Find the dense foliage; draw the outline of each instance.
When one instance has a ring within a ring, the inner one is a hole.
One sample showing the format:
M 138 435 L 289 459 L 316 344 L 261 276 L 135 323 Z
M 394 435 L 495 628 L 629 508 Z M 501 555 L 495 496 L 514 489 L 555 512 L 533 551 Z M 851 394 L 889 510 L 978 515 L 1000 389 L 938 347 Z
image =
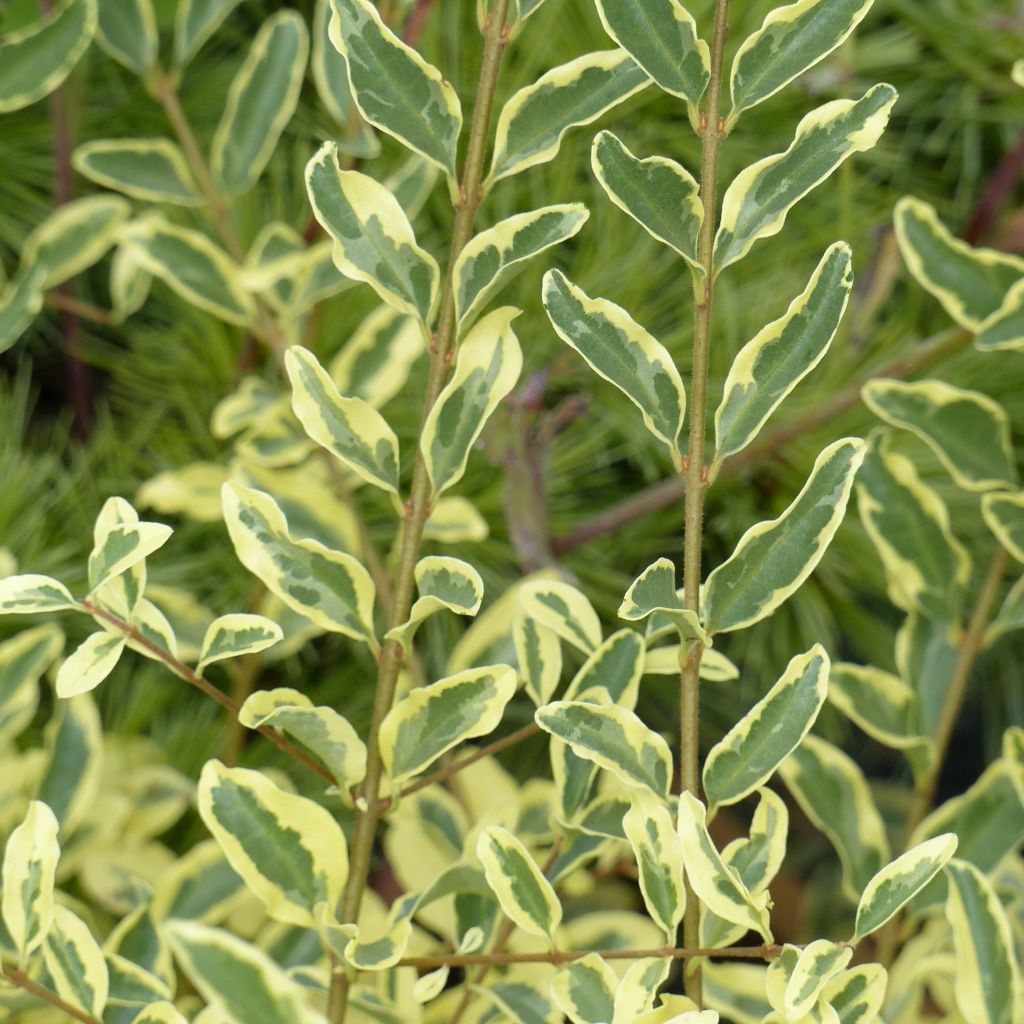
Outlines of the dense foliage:
M 643 0 L 486 0 L 470 5 L 319 0 L 314 9 L 263 9 L 226 0 L 65 0 L 43 11 L 12 5 L 0 37 L 1 350 L 6 367 L 0 459 L 0 738 L 3 742 L 0 1015 L 13 1022 L 276 1024 L 288 1021 L 844 1024 L 1019 1023 L 1024 1009 L 1018 958 L 1024 950 L 1024 696 L 1018 668 L 1024 622 L 1024 507 L 1014 447 L 1024 335 L 1024 267 L 1009 206 L 1021 165 L 1021 15 L 965 1 L 800 0 L 785 6 Z M 949 227 L 973 206 L 965 241 Z

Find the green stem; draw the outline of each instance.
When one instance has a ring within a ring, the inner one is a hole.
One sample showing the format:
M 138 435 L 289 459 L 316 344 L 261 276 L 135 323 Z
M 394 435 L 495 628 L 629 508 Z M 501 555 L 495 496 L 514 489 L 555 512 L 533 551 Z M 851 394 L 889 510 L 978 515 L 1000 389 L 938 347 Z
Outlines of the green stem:
M 456 325 L 453 281 L 454 265 L 460 253 L 472 236 L 476 213 L 481 197 L 481 185 L 497 79 L 507 37 L 505 25 L 510 0 L 498 0 L 487 22 L 479 83 L 462 178 L 460 184 L 438 325 L 431 341 L 431 360 L 424 405 L 424 421 L 436 402 L 450 374 L 456 343 Z M 367 769 L 357 810 L 350 852 L 349 876 L 340 911 L 341 921 L 349 924 L 357 919 L 369 876 L 377 824 L 380 816 L 379 796 L 383 772 L 379 740 L 380 725 L 393 704 L 398 677 L 403 661 L 402 644 L 386 640 L 380 654 L 378 680 L 367 748 Z M 407 618 L 412 604 L 415 567 L 419 557 L 424 527 L 431 510 L 431 487 L 422 453 L 418 453 L 404 522 L 389 626 L 400 626 Z M 341 964 L 334 963 L 327 1010 L 329 1024 L 340 1024 L 347 1012 L 350 977 Z
M 728 32 L 728 0 L 717 0 L 711 54 L 711 67 L 706 111 L 701 120 L 702 140 L 701 193 L 704 214 L 698 245 L 698 259 L 704 271 L 703 290 L 696 305 L 691 382 L 688 457 L 685 473 L 684 598 L 686 608 L 699 613 L 704 503 L 706 480 L 705 456 L 708 370 L 715 274 L 714 243 L 717 220 L 717 184 L 719 149 L 724 133 L 721 106 L 724 50 Z M 700 795 L 699 726 L 699 672 L 703 646 L 695 642 L 681 663 L 680 781 L 683 790 Z M 699 947 L 700 905 L 687 880 L 687 906 L 683 921 L 684 947 Z M 701 1007 L 702 1003 L 702 979 L 699 963 L 686 979 L 686 993 Z

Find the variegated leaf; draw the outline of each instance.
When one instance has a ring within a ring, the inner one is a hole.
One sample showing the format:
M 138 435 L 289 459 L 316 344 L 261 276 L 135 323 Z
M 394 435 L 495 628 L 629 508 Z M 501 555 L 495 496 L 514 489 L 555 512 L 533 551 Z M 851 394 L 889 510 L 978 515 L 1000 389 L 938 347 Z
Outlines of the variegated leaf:
M 814 1009 L 824 988 L 833 977 L 846 967 L 853 955 L 853 948 L 838 945 L 828 940 L 820 939 L 810 943 L 801 950 L 789 979 L 784 996 L 784 1008 L 787 1019 L 800 1020 Z
M 974 248 L 954 237 L 940 221 L 933 207 L 912 197 L 903 197 L 896 206 L 894 220 L 896 235 L 904 261 L 918 283 L 933 295 L 956 322 L 970 331 L 978 331 L 983 322 L 1000 310 L 1008 291 L 1024 277 L 1024 258 L 987 249 Z
M 100 1017 L 106 1007 L 109 989 L 109 974 L 103 954 L 97 941 L 83 920 L 63 905 L 57 904 L 54 908 L 53 924 L 43 946 L 44 962 L 58 995 L 94 1018 Z
M 141 562 L 168 541 L 173 532 L 170 527 L 163 524 L 140 521 L 135 509 L 124 498 L 112 497 L 105 502 L 96 520 L 93 535 L 94 545 L 89 557 L 88 574 L 90 590 L 94 592 Z
M 863 524 L 885 566 L 889 597 L 894 604 L 908 612 L 914 610 L 931 619 L 955 622 L 959 620 L 965 590 L 970 581 L 971 559 L 966 549 L 951 531 L 947 507 L 937 493 L 920 479 L 912 460 L 893 449 L 891 436 L 873 439 L 857 480 L 858 507 Z
M 846 308 L 853 283 L 850 247 L 839 241 L 826 251 L 802 293 L 794 299 L 784 315 L 766 326 L 742 348 L 733 361 L 723 389 L 723 396 L 715 415 L 716 447 L 716 463 L 743 449 L 753 440 L 772 414 L 793 390 L 821 361 L 835 336 Z
M 338 164 L 338 149 L 334 142 L 323 145 L 306 166 L 307 191 L 316 218 L 334 241 L 333 257 L 338 270 L 347 277 L 370 284 L 383 300 L 399 311 L 417 316 L 424 322 L 430 317 L 437 297 L 440 275 L 436 261 L 417 244 L 414 232 L 404 211 L 387 188 L 369 176 L 356 171 L 341 171 Z
M 615 705 L 598 705 L 577 700 L 554 702 L 536 711 L 535 719 L 542 729 L 569 745 L 575 754 L 609 771 L 627 785 L 647 788 L 657 795 L 667 797 L 672 775 L 672 760 L 668 745 L 662 737 L 648 728 L 632 711 Z
M 171 920 L 165 926 L 169 942 L 184 973 L 211 1005 L 215 1007 L 229 1024 L 312 1024 L 315 1019 L 306 1008 L 304 991 L 265 952 L 227 932 L 192 921 Z
M 110 1007 L 130 1007 L 134 1011 L 160 1000 L 166 1000 L 171 994 L 168 984 L 139 965 L 120 955 L 107 950 L 104 957 L 107 965 L 109 984 L 108 1003 Z
M 419 596 L 410 611 L 409 619 L 403 624 L 389 631 L 385 638 L 397 640 L 408 646 L 420 623 L 439 610 L 446 609 L 460 615 L 473 616 L 478 612 L 483 599 L 484 585 L 479 573 L 467 562 L 448 556 L 427 556 L 417 563 L 414 573 Z
M 868 382 L 862 390 L 862 397 L 872 411 L 890 425 L 909 430 L 928 445 L 959 486 L 970 491 L 983 491 L 1013 487 L 1017 479 L 1007 414 L 999 404 L 980 392 L 960 388 L 935 379 L 910 382 L 880 379 Z
M 609 1024 L 613 1020 L 615 995 L 619 985 L 619 978 L 607 963 L 596 953 L 589 953 L 564 967 L 555 975 L 551 983 L 551 994 L 559 1009 L 575 1024 Z
M 760 28 L 742 43 L 734 58 L 730 78 L 730 86 L 733 108 L 727 123 L 734 123 L 739 113 L 769 98 L 816 64 L 843 43 L 868 13 L 873 0 L 797 0 L 797 2 L 771 10 Z
M 769 615 L 794 593 L 815 569 L 842 521 L 855 476 L 864 457 L 865 445 L 860 439 L 846 438 L 832 443 L 819 455 L 804 487 L 786 510 L 776 519 L 756 524 L 743 535 L 731 556 L 711 573 L 705 585 L 704 604 L 704 625 L 709 634 L 745 628 Z
M 493 182 L 555 158 L 564 134 L 572 127 L 588 124 L 651 83 L 647 73 L 623 50 L 616 49 L 587 54 L 543 74 L 537 81 L 514 94 L 502 110 L 497 121 L 493 156 L 488 181 Z
M 366 748 L 348 721 L 330 707 L 316 707 L 307 696 L 290 688 L 277 688 L 272 690 L 259 690 L 246 699 L 238 714 L 240 724 L 251 729 L 269 726 L 285 732 L 300 742 L 317 756 L 334 776 L 343 791 L 361 782 L 366 771 Z
M 974 340 L 974 346 L 981 351 L 1024 351 L 1024 279 L 1021 279 L 1008 290 L 1001 306 L 980 323 Z
M 186 1019 L 171 1002 L 163 1000 L 151 1003 L 143 1008 L 133 1019 L 131 1024 L 188 1024 Z
M 789 815 L 786 803 L 772 789 L 758 789 L 759 802 L 752 819 L 749 835 L 732 841 L 722 850 L 722 860 L 731 871 L 735 872 L 746 889 L 755 896 L 765 891 L 780 869 L 785 856 L 788 833 Z M 706 948 L 719 948 L 733 944 L 741 939 L 746 929 L 742 924 L 733 924 L 706 909 L 701 916 L 700 944 Z
M 285 366 L 292 388 L 292 409 L 310 437 L 342 461 L 364 480 L 389 492 L 397 498 L 399 483 L 399 447 L 397 437 L 377 410 L 361 398 L 341 396 L 328 372 L 322 367 L 314 354 L 301 346 L 291 346 L 285 355 Z
M 13 829 L 6 843 L 2 869 L 2 919 L 22 965 L 43 943 L 53 923 L 54 915 L 54 885 L 60 850 L 58 839 L 59 824 L 50 806 L 33 799 L 22 822 Z
M 559 336 L 583 356 L 598 374 L 622 390 L 640 410 L 648 430 L 668 446 L 677 465 L 682 463 L 678 440 L 685 412 L 686 399 L 682 380 L 668 351 L 623 309 L 605 298 L 592 299 L 558 271 L 550 271 L 544 276 L 543 299 L 548 317 Z
M 341 633 L 375 647 L 373 620 L 374 586 L 368 571 L 351 555 L 332 550 L 314 539 L 292 539 L 284 514 L 274 500 L 263 492 L 229 482 L 222 490 L 225 522 L 240 561 L 288 606 L 326 630 Z
M 0 742 L 8 742 L 17 736 L 31 723 L 39 702 L 39 679 L 64 649 L 64 634 L 58 626 L 51 622 L 41 626 L 23 630 L 0 644 Z
M 0 289 L 0 354 L 15 344 L 42 310 L 44 299 L 43 283 L 49 269 L 44 264 L 22 265 L 12 279 Z
M 121 197 L 109 195 L 97 195 L 76 200 L 59 207 L 26 238 L 21 254 L 23 264 L 40 266 L 46 269 L 41 282 L 43 288 L 49 288 L 77 274 L 98 261 L 118 240 L 130 213 L 130 205 Z
M 479 320 L 459 347 L 454 373 L 431 409 L 424 423 L 420 444 L 435 495 L 439 494 L 459 481 L 464 474 L 470 451 L 499 403 L 514 387 L 522 368 L 522 353 L 511 323 L 521 312 L 511 307 L 501 307 Z
M 697 181 L 683 166 L 665 157 L 657 156 L 639 159 L 611 132 L 601 131 L 594 139 L 591 156 L 592 167 L 598 180 L 613 203 L 635 220 L 653 237 L 674 249 L 699 274 L 703 275 L 704 269 L 697 255 L 698 240 L 704 214 Z
M 498 900 L 504 913 L 520 928 L 529 934 L 552 938 L 561 921 L 562 907 L 554 890 L 522 843 L 507 829 L 493 826 L 483 830 L 478 839 L 476 851 L 481 861 L 488 884 Z
M 859 100 L 835 100 L 808 114 L 798 125 L 793 143 L 784 153 L 765 158 L 742 171 L 730 185 L 723 197 L 721 219 L 715 242 L 715 266 L 718 271 L 744 257 L 757 240 L 773 236 L 781 230 L 790 209 L 852 155 L 872 148 L 885 128 L 898 95 L 890 85 L 882 84 L 872 88 Z
M 822 999 L 837 1012 L 841 1024 L 872 1024 L 876 1019 L 885 999 L 888 979 L 885 968 L 878 964 L 865 964 L 843 971 L 828 982 L 822 992 Z
M 239 0 L 181 0 L 177 7 L 175 21 L 174 58 L 178 69 L 183 68 L 220 26 L 226 17 L 237 4 Z
M 78 609 L 78 604 L 67 589 L 58 581 L 47 576 L 36 574 L 12 575 L 0 581 L 0 614 L 33 614 L 64 610 Z
M 660 88 L 684 100 L 694 109 L 702 97 L 710 77 L 710 51 L 707 43 L 699 38 L 693 17 L 678 0 L 653 0 L 640 4 L 627 0 L 598 0 L 598 12 L 605 30 L 618 45 L 625 49 Z
M 682 637 L 707 642 L 707 637 L 700 624 L 696 613 L 684 607 L 675 585 L 676 573 L 674 562 L 667 558 L 660 558 L 646 569 L 629 587 L 618 611 L 619 617 L 629 621 L 637 621 L 656 614 L 672 620 Z
M 104 0 L 98 6 L 97 42 L 112 57 L 137 75 L 143 78 L 151 72 L 157 60 L 158 42 L 157 18 L 151 0 Z
M 692 793 L 684 792 L 679 798 L 678 827 L 687 877 L 691 887 L 704 906 L 726 920 L 756 931 L 768 942 L 772 941 L 769 918 L 767 893 L 755 897 L 746 888 L 737 876 L 727 867 L 708 834 L 706 826 L 706 808 Z
M 807 653 L 794 657 L 773 687 L 747 714 L 743 716 L 713 748 L 704 763 L 703 786 L 711 806 L 735 803 L 765 783 L 779 766 L 802 741 L 815 721 L 827 695 L 830 660 L 823 648 L 816 644 Z
M 380 153 L 380 143 L 373 129 L 358 114 L 349 79 L 347 61 L 330 39 L 329 28 L 332 12 L 330 0 L 317 0 L 313 20 L 311 66 L 312 77 L 321 102 L 335 122 L 346 129 L 346 137 L 339 141 L 341 148 L 353 157 L 372 158 Z
M 414 690 L 394 706 L 383 720 L 380 731 L 381 755 L 391 780 L 396 783 L 416 775 L 443 753 L 464 740 L 488 734 L 499 725 L 505 707 L 517 689 L 515 671 L 504 664 L 467 670 Z
M 577 234 L 590 215 L 581 203 L 548 206 L 525 213 L 514 215 L 475 235 L 461 251 L 455 265 L 453 286 L 457 319 L 460 325 L 470 323 L 498 291 L 524 268 L 523 264 L 535 255 Z
M 808 819 L 829 837 L 839 856 L 843 869 L 843 891 L 849 899 L 856 901 L 871 879 L 889 859 L 889 847 L 884 823 L 878 811 L 863 773 L 853 760 L 838 748 L 811 734 L 780 766 L 778 771 Z
M 561 648 L 558 636 L 554 631 L 542 625 L 528 615 L 521 614 L 516 618 L 513 630 L 513 637 L 520 676 L 524 681 L 526 692 L 539 708 L 549 702 L 561 678 L 562 664 Z
M 974 865 L 954 858 L 945 866 L 950 888 L 946 906 L 946 916 L 952 930 L 956 957 L 954 988 L 957 1005 L 965 1018 L 979 1024 L 1012 1024 L 1016 1017 L 1015 1007 L 1019 996 L 1020 977 L 1014 935 L 1006 912 L 992 883 Z
M 103 738 L 100 717 L 93 698 L 87 694 L 59 703 L 44 732 L 46 765 L 33 796 L 51 808 L 60 823 L 62 841 L 66 840 L 92 809 L 99 792 L 103 765 Z
M 996 537 L 1011 555 L 1019 561 L 1024 561 L 1024 493 L 1005 494 L 991 493 L 983 496 L 981 504 L 983 518 Z
M 51 13 L 23 28 L 0 37 L 0 114 L 22 108 L 49 94 L 61 84 L 75 66 L 91 42 L 97 26 L 97 0 L 66 0 Z
M 666 803 L 647 790 L 636 790 L 631 793 L 631 805 L 622 822 L 622 827 L 633 850 L 639 873 L 639 883 L 647 910 L 652 918 L 664 931 L 668 944 L 674 943 L 677 927 L 685 911 L 686 896 L 683 880 L 683 859 L 679 837 Z
M 879 871 L 869 882 L 861 896 L 857 911 L 855 932 L 851 941 L 856 944 L 883 925 L 932 880 L 957 850 L 957 836 L 947 833 L 925 841 L 915 846 Z
M 182 151 L 171 140 L 164 138 L 141 139 L 124 139 L 94 140 L 78 146 L 73 153 L 73 165 L 79 173 L 100 185 L 114 189 L 134 198 L 149 202 L 194 206 L 203 202 Z
M 209 625 L 204 638 L 197 670 L 201 672 L 203 668 L 214 662 L 260 652 L 279 642 L 283 637 L 283 632 L 278 624 L 262 615 L 235 613 L 221 616 Z
M 126 228 L 121 237 L 122 244 L 129 249 L 140 266 L 161 280 L 187 301 L 230 323 L 245 325 L 251 321 L 255 313 L 253 297 L 242 286 L 238 267 L 224 251 L 199 232 L 172 224 L 161 216 L 153 215 L 138 219 Z
M 292 117 L 305 73 L 309 49 L 309 33 L 299 12 L 286 9 L 278 11 L 263 21 L 240 68 L 228 90 L 225 108 L 215 133 L 211 149 L 211 166 L 221 187 L 230 194 L 241 193 L 254 185 L 271 157 L 282 131 Z
M 615 991 L 614 1010 L 611 1024 L 650 1024 L 650 1014 L 656 993 L 667 979 L 672 967 L 671 961 L 666 958 L 652 957 L 635 960 L 626 970 Z M 704 1015 L 704 1020 L 691 1014 L 692 1020 L 682 1019 L 682 1024 L 718 1024 L 717 1015 L 713 1014 Z M 676 1024 L 680 1024 L 679 1018 L 672 1017 Z
M 279 789 L 259 771 L 226 767 L 215 759 L 204 766 L 199 785 L 198 804 L 200 815 L 227 859 L 275 920 L 307 927 L 316 927 L 315 907 L 323 901 L 334 907 L 340 898 L 348 875 L 346 840 L 340 827 L 326 809 L 306 798 Z
M 91 634 L 61 665 L 55 678 L 55 689 L 58 697 L 68 699 L 90 691 L 98 686 L 115 668 L 126 645 L 126 637 L 101 630 Z
M 330 39 L 346 59 L 353 96 L 361 114 L 365 119 L 437 165 L 454 181 L 456 174 L 456 149 L 462 125 L 461 105 L 454 90 L 437 69 L 399 39 L 384 23 L 375 6 L 367 0 L 331 0 L 333 11 L 330 27 Z
M 919 734 L 918 705 L 916 695 L 910 686 L 900 677 L 873 667 L 842 663 L 833 663 L 830 672 L 828 699 L 857 725 L 879 742 L 894 749 L 913 750 L 927 745 L 927 739 Z
M 424 331 L 416 318 L 401 314 L 387 305 L 382 305 L 373 311 L 358 327 L 329 365 L 330 375 L 341 395 L 362 399 L 378 410 L 404 388 L 413 364 L 425 350 Z

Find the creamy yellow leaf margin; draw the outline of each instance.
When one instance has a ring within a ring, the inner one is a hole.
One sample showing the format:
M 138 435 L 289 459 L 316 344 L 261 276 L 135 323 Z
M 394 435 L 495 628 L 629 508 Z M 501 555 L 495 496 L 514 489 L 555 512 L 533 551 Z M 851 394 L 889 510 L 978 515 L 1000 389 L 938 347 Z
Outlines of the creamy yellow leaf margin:
M 2 912 L 3 922 L 17 950 L 22 966 L 43 943 L 54 920 L 54 885 L 60 850 L 58 838 L 59 824 L 52 810 L 43 802 L 33 799 L 23 820 L 10 834 L 4 852 L 2 872 Z
M 520 928 L 528 934 L 552 939 L 562 919 L 561 904 L 551 884 L 541 871 L 523 844 L 509 830 L 493 825 L 483 830 L 478 839 L 476 851 L 483 867 L 488 884 L 498 900 L 504 913 Z
M 277 623 L 261 615 L 245 613 L 232 613 L 220 617 L 210 624 L 205 634 L 197 667 L 198 673 L 214 662 L 263 651 L 279 642 L 283 637 L 283 631 Z
M 109 992 L 109 973 L 101 948 L 83 920 L 65 906 L 58 904 L 54 907 L 53 925 L 43 945 L 43 956 L 46 967 L 60 996 L 95 1018 L 101 1017 L 106 1006 Z
M 521 311 L 512 307 L 501 307 L 479 320 L 459 347 L 454 373 L 438 397 L 424 423 L 420 445 L 434 493 L 438 495 L 459 481 L 464 474 L 470 451 L 499 403 L 515 386 L 522 368 L 522 351 L 511 324 Z
M 397 498 L 399 483 L 399 444 L 396 436 L 381 414 L 369 403 L 359 398 L 341 396 L 328 372 L 322 367 L 314 354 L 301 346 L 291 346 L 285 354 L 285 366 L 292 388 L 291 408 L 311 439 L 342 461 L 364 480 L 385 490 Z
M 315 907 L 324 901 L 333 907 L 340 899 L 348 874 L 347 844 L 340 826 L 326 809 L 309 799 L 283 791 L 260 772 L 241 768 L 228 768 L 215 759 L 203 766 L 198 789 L 198 812 L 227 859 L 275 920 L 304 927 L 316 927 Z
M 391 779 L 396 783 L 413 776 L 424 769 L 443 753 L 464 740 L 488 734 L 500 724 L 505 707 L 514 694 L 517 680 L 514 669 L 506 665 L 496 665 L 466 670 L 426 686 L 414 689 L 388 712 L 381 725 L 379 739 L 382 760 Z
M 60 665 L 55 680 L 55 690 L 59 698 L 68 699 L 95 689 L 115 668 L 126 645 L 126 638 L 101 630 L 92 634 Z
M 852 948 L 840 946 L 828 940 L 818 939 L 805 946 L 798 956 L 784 994 L 784 1009 L 787 1019 L 799 1020 L 812 1011 L 827 983 L 850 962 L 854 952 Z
M 408 647 L 419 624 L 438 611 L 446 609 L 460 615 L 472 617 L 479 611 L 484 595 L 484 583 L 476 569 L 465 561 L 449 556 L 428 556 L 420 559 L 415 568 L 414 574 L 419 596 L 410 611 L 409 617 L 405 623 L 390 630 L 386 635 L 386 639 L 394 639 Z
M 705 906 L 724 919 L 758 932 L 768 942 L 772 941 L 768 907 L 768 895 L 753 896 L 724 862 L 708 834 L 706 824 L 706 807 L 691 793 L 685 792 L 680 796 L 678 811 L 678 829 L 687 877 L 694 892 Z
M 623 820 L 623 829 L 633 851 L 638 867 L 640 888 L 649 914 L 663 930 L 669 945 L 674 942 L 677 928 L 686 908 L 686 894 L 683 882 L 683 854 L 677 831 L 666 803 L 647 790 L 636 790 L 630 794 L 631 805 Z
M 524 680 L 526 692 L 538 708 L 549 702 L 561 678 L 562 658 L 560 642 L 557 634 L 528 615 L 520 614 L 516 618 L 513 628 L 513 638 L 520 677 Z
M 983 495 L 981 503 L 982 515 L 989 528 L 1000 542 L 1013 557 L 1019 561 L 1024 561 L 1024 492 L 1010 494 L 1000 493 Z
M 571 585 L 560 580 L 542 580 L 524 582 L 517 592 L 519 605 L 527 614 L 587 655 L 591 654 L 601 645 L 602 635 L 600 621 L 591 603 L 581 591 Z
M 956 834 L 946 833 L 925 841 L 912 848 L 885 867 L 872 878 L 862 894 L 857 910 L 855 931 L 851 941 L 855 945 L 884 924 L 931 881 L 956 852 L 958 841 Z
M 72 157 L 73 165 L 77 171 L 96 183 L 143 201 L 159 203 L 164 202 L 187 206 L 200 205 L 203 201 L 186 160 L 178 146 L 167 138 L 147 138 L 143 139 L 105 139 L 86 142 L 76 148 Z M 102 166 L 103 158 L 119 159 L 134 155 L 156 159 L 170 175 L 174 187 L 161 187 L 156 183 L 148 183 L 143 175 L 133 179 L 129 172 L 114 174 Z

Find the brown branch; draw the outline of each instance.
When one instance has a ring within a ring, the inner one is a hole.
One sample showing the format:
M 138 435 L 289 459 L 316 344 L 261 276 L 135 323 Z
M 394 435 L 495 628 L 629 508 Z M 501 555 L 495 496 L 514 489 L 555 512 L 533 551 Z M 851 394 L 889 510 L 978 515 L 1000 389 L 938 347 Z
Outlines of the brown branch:
M 3 964 L 2 969 L 3 975 L 14 985 L 44 1001 L 82 1024 L 103 1024 L 103 1022 L 63 999 L 58 995 L 32 979 L 25 971 Z
M 117 326 L 119 321 L 113 312 L 83 301 L 63 290 L 46 293 L 45 302 L 50 307 L 105 326 Z
M 1012 195 L 1024 171 L 1024 134 L 1022 134 L 1014 148 L 1006 153 L 990 177 L 989 182 L 976 206 L 972 217 L 963 237 L 970 245 L 977 245 L 989 234 L 996 219 Z
M 945 331 L 923 343 L 914 351 L 862 376 L 828 401 L 791 421 L 769 432 L 745 450 L 723 461 L 718 477 L 729 475 L 776 450 L 795 438 L 826 423 L 859 404 L 862 387 L 871 380 L 881 378 L 903 379 L 960 351 L 973 339 L 971 334 L 958 327 Z M 591 541 L 620 529 L 657 511 L 676 505 L 686 492 L 683 480 L 673 477 L 658 483 L 606 510 L 570 533 L 554 540 L 555 553 L 562 556 Z
M 433 785 L 441 783 L 486 757 L 490 756 L 505 750 L 540 732 L 540 728 L 534 721 L 516 731 L 481 748 L 461 759 L 453 761 L 432 773 L 422 777 L 401 790 L 399 795 L 404 797 Z M 381 800 L 382 810 L 390 804 L 390 800 Z
M 158 645 L 125 620 L 88 600 L 83 600 L 78 605 L 87 613 L 112 625 L 127 638 L 150 652 L 177 676 L 229 711 L 237 718 L 239 705 L 210 682 L 200 676 L 189 666 Z M 269 727 L 261 726 L 255 730 L 289 756 L 303 764 L 333 785 L 336 781 L 329 771 L 313 758 L 305 753 Z
M 715 957 L 729 959 L 743 959 L 773 961 L 781 954 L 782 947 L 773 943 L 754 947 L 692 948 L 674 948 L 562 951 L 556 950 L 536 952 L 473 954 L 447 954 L 403 958 L 396 966 L 430 970 L 442 967 L 459 967 L 476 966 L 489 967 L 522 964 L 549 964 L 558 966 L 578 960 L 589 955 L 596 955 L 605 960 L 615 961 L 654 958 L 680 960 Z

